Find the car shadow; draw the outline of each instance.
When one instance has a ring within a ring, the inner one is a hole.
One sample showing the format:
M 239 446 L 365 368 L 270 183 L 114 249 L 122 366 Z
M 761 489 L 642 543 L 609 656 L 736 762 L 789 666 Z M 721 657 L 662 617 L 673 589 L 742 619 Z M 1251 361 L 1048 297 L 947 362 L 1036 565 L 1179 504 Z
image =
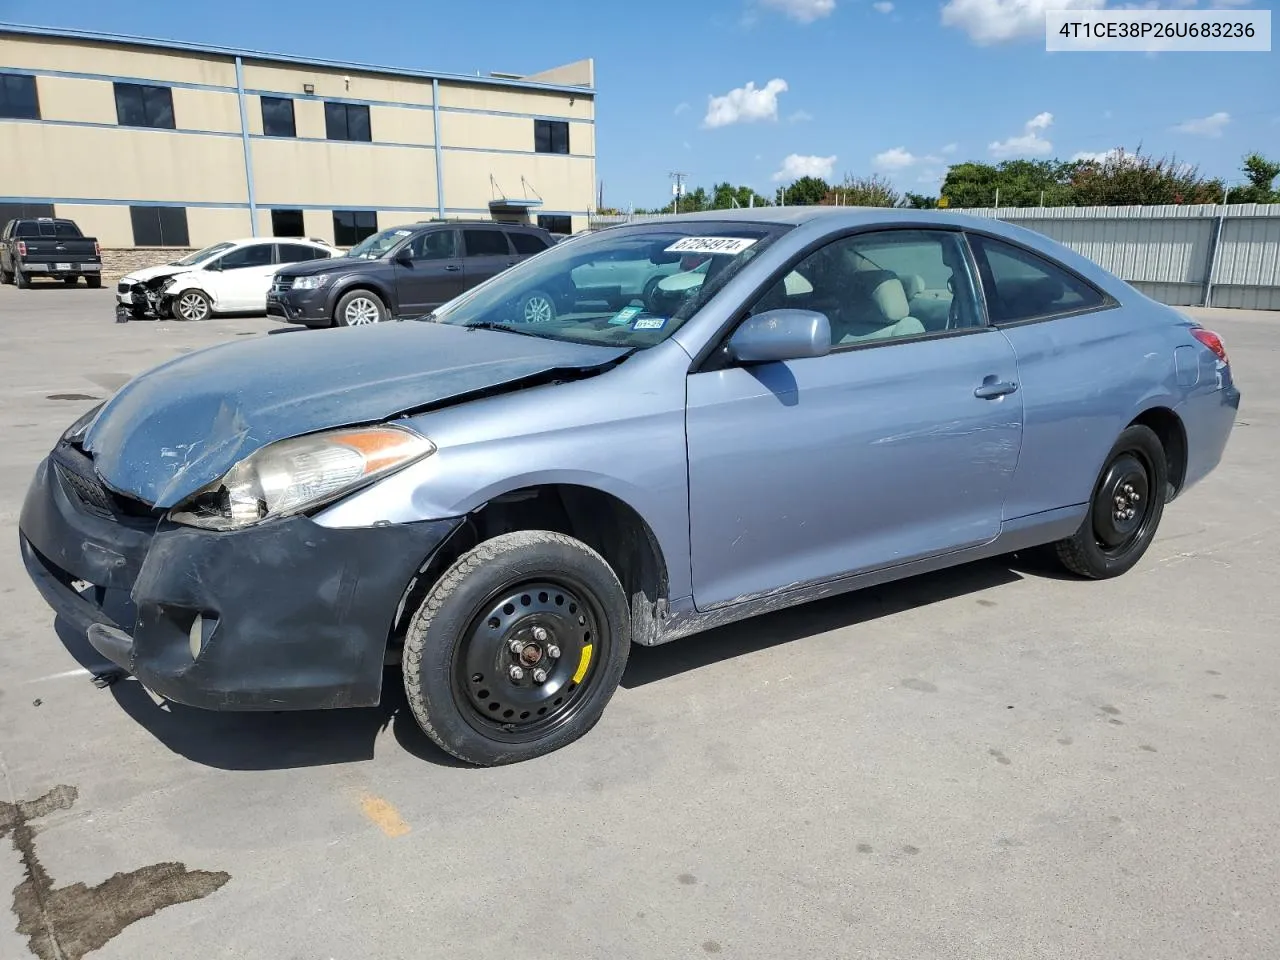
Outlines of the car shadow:
M 423 761 L 450 767 L 467 766 L 438 748 L 417 725 L 408 706 L 399 669 L 389 666 L 384 674 L 382 703 L 376 707 L 327 711 L 218 713 L 189 707 L 159 699 L 130 677 L 119 677 L 104 690 L 123 711 L 166 748 L 194 762 L 218 769 L 242 771 L 291 769 L 367 761 L 373 758 L 377 738 L 389 729 L 399 747 Z M 634 646 L 621 685 L 631 690 L 723 661 L 833 630 L 867 624 L 882 617 L 1022 580 L 1024 575 L 1055 575 L 1034 557 L 1009 556 L 973 563 L 818 601 L 722 627 L 666 645 L 650 648 Z M 54 626 L 67 651 L 93 675 L 111 667 L 89 644 L 87 639 L 58 618 Z

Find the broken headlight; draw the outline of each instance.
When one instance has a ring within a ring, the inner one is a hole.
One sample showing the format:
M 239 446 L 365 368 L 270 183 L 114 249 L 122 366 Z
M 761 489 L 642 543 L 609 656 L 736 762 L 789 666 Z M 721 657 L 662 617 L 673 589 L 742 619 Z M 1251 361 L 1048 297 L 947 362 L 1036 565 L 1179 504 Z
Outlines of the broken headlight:
M 429 439 L 398 425 L 339 430 L 278 441 L 251 453 L 220 478 L 175 507 L 169 516 L 174 522 L 213 530 L 229 530 L 248 526 L 264 520 L 294 514 L 321 505 L 432 454 L 436 449 Z
M 71 425 L 67 429 L 61 438 L 63 442 L 78 445 L 82 441 L 93 421 L 105 405 L 105 401 L 97 404 L 81 416 Z

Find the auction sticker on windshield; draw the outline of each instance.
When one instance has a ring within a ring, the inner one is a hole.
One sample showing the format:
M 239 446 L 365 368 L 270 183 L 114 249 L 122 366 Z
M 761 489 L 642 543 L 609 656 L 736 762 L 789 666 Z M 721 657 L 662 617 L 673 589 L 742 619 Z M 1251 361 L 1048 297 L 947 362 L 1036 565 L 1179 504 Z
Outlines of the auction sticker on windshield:
M 757 239 L 723 237 L 685 237 L 666 248 L 664 252 L 673 253 L 691 253 L 737 255 L 756 243 Z
M 629 323 L 636 317 L 642 313 L 644 308 L 640 306 L 627 306 L 621 310 L 607 322 L 612 325 L 625 325 Z

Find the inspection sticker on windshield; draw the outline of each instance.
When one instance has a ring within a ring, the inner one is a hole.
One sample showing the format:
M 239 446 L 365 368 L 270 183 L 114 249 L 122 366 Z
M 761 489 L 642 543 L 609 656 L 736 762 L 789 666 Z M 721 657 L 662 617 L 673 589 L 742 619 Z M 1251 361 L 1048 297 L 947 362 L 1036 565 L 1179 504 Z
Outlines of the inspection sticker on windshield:
M 635 320 L 633 326 L 633 330 L 658 330 L 662 329 L 666 322 L 666 318 L 643 318 Z
M 756 243 L 756 239 L 725 237 L 685 237 L 666 248 L 664 252 L 675 253 L 738 255 Z
M 642 313 L 644 308 L 641 306 L 627 306 L 621 310 L 607 322 L 611 325 L 625 325 L 629 323 L 637 316 Z

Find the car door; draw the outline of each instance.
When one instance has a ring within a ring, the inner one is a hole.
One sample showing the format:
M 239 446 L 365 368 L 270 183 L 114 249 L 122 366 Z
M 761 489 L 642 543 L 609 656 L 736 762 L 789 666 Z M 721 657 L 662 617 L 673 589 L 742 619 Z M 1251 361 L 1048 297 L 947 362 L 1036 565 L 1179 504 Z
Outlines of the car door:
M 265 301 L 271 278 L 278 266 L 274 261 L 274 245 L 270 240 L 258 243 L 246 244 L 226 253 L 217 261 L 210 282 L 215 287 L 212 291 L 218 309 L 222 311 L 265 311 Z
M 476 226 L 463 229 L 465 287 L 469 289 L 491 278 L 515 263 L 515 256 L 508 243 L 505 233 L 499 227 Z
M 400 314 L 407 316 L 419 316 L 424 315 L 462 292 L 464 283 L 463 259 L 459 256 L 457 230 L 450 228 L 435 228 L 424 231 L 408 243 L 409 264 L 398 259 L 394 261 L 395 280 Z
M 787 306 L 822 311 L 831 322 L 833 349 L 827 356 L 751 366 L 724 365 L 692 374 L 688 379 L 687 438 L 689 461 L 691 554 L 695 605 L 702 610 L 793 587 L 898 564 L 990 541 L 1000 532 L 1004 496 L 1017 463 L 1022 430 L 1022 399 L 1016 387 L 1016 357 L 1002 334 L 985 326 L 963 236 L 951 231 L 893 230 L 852 235 L 832 242 L 805 257 L 766 291 L 743 315 Z M 951 295 L 946 327 L 931 332 L 912 313 L 899 270 L 909 276 L 923 274 Z

